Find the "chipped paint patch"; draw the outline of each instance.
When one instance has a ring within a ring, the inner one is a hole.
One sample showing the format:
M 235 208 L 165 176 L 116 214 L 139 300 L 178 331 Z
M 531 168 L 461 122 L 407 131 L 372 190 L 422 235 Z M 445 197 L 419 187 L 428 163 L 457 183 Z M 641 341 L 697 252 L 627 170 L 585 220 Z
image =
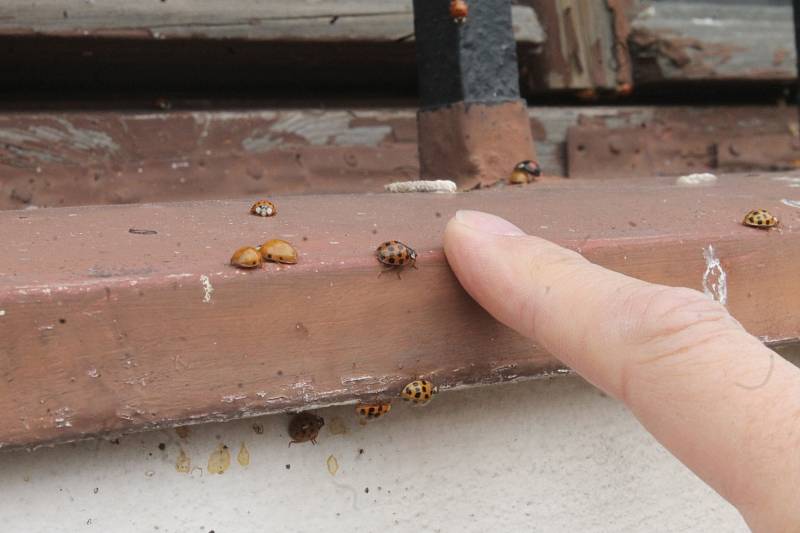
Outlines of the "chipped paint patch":
M 203 298 L 203 303 L 210 303 L 211 301 L 214 290 L 209 277 L 205 275 L 201 275 L 200 278 L 204 293 Z
M 706 263 L 706 268 L 702 280 L 703 290 L 705 294 L 721 304 L 726 305 L 727 301 L 727 276 L 714 252 L 713 246 L 709 245 L 707 248 L 703 249 L 703 253 Z
M 284 134 L 301 138 L 311 145 L 325 145 L 330 144 L 352 146 L 376 146 L 391 134 L 392 129 L 390 125 L 362 126 L 351 127 L 351 122 L 354 116 L 347 112 L 340 112 L 310 113 L 306 111 L 288 111 L 280 114 L 279 119 L 269 127 L 269 133 L 256 132 L 242 141 L 242 147 L 247 151 L 252 153 L 265 152 L 285 144 Z
M 386 191 L 395 193 L 418 192 L 451 193 L 457 192 L 457 186 L 452 180 L 415 180 L 413 181 L 395 182 L 387 185 L 384 187 Z
M 790 207 L 799 208 L 800 208 L 800 201 L 793 200 L 787 199 L 783 199 L 782 198 L 781 203 Z M 3 315 L 1 314 L 0 314 L 1 317 Z
M 694 174 L 685 175 L 676 179 L 675 184 L 681 186 L 693 186 L 710 185 L 716 182 L 718 179 L 716 175 L 709 173 L 692 173 Z
M 240 394 L 236 395 L 227 395 L 222 397 L 221 401 L 225 403 L 232 403 L 236 401 L 243 400 L 247 398 L 247 394 Z

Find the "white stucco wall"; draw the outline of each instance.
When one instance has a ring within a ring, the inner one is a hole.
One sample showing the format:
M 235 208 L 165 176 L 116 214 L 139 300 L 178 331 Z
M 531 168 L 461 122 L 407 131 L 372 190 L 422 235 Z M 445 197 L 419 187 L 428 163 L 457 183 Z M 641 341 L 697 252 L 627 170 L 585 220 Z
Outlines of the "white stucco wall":
M 0 454 L 0 515 L 3 532 L 291 532 L 472 531 L 601 532 L 748 531 L 738 513 L 659 446 L 618 403 L 575 377 L 440 394 L 428 407 L 418 408 L 397 404 L 388 418 L 360 427 L 350 406 L 320 410 L 327 423 L 316 446 L 305 444 L 287 447 L 286 415 L 193 427 L 187 439 L 180 439 L 173 430 L 129 436 L 116 443 L 94 441 L 35 451 Z M 228 445 L 231 452 L 231 466 L 222 475 L 207 473 L 208 458 L 220 442 Z M 190 474 L 176 472 L 176 461 L 181 446 L 196 469 Z M 235 459 L 243 441 L 249 450 L 250 466 L 242 467 Z M 335 457 L 339 470 L 332 476 L 327 465 L 329 456 Z M 252 431 L 254 421 L 264 425 L 263 435 Z M 346 427 L 345 434 L 331 434 L 336 427 Z

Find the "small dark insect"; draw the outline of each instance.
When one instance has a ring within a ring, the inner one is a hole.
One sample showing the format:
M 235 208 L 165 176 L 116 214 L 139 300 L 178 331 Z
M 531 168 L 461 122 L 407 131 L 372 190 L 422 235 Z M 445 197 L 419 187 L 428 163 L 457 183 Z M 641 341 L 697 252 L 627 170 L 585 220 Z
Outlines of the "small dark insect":
M 468 15 L 468 6 L 465 0 L 451 0 L 449 8 L 451 16 L 455 22 L 459 24 L 463 24 L 466 20 Z
M 541 176 L 541 168 L 538 162 L 529 160 L 525 160 L 518 163 L 514 168 L 509 178 L 509 182 L 513 184 L 523 184 L 535 181 L 535 178 Z
M 764 209 L 755 209 L 757 210 L 752 210 L 746 214 L 743 220 L 743 224 L 749 226 L 766 229 L 776 226 L 779 222 L 777 218 Z
M 401 242 L 394 240 L 382 243 L 377 249 L 376 254 L 378 261 L 387 266 L 378 276 L 389 270 L 396 269 L 397 276 L 400 280 L 400 271 L 407 266 L 417 269 L 415 262 L 416 262 L 417 254 L 413 249 Z
M 303 412 L 295 415 L 289 423 L 289 434 L 292 440 L 290 441 L 289 446 L 293 443 L 301 443 L 309 441 L 316 445 L 316 439 L 320 430 L 324 425 L 324 419 L 318 415 L 308 412 Z
M 143 235 L 153 235 L 157 234 L 157 230 L 129 228 L 131 229 L 127 230 L 132 234 Z

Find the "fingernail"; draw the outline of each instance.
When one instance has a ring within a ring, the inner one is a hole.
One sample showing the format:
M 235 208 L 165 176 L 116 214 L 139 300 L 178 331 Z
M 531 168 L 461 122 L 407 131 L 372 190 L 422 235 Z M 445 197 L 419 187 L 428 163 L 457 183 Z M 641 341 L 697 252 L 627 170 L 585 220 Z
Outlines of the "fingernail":
M 518 236 L 526 234 L 521 229 L 504 219 L 484 212 L 467 210 L 458 210 L 455 215 L 456 220 L 475 230 L 491 234 L 510 236 Z

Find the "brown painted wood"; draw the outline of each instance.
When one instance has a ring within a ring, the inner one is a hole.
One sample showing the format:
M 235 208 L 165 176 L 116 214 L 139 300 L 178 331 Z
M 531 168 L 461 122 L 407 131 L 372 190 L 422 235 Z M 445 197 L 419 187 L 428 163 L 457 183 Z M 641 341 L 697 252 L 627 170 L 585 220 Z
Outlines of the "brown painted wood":
M 244 0 L 215 1 L 211 0 L 172 0 L 160 2 L 88 2 L 84 0 L 42 0 L 32 3 L 27 0 L 4 0 L 0 20 L 0 35 L 27 35 L 50 36 L 155 39 L 187 38 L 204 39 L 233 39 L 291 41 L 353 41 L 392 42 L 414 36 L 412 0 L 385 0 L 378 2 L 367 0 L 272 0 L 268 2 L 255 2 Z M 514 9 L 514 32 L 517 40 L 540 43 L 545 39 L 533 9 L 517 5 Z
M 91 204 L 109 204 L 239 198 L 262 194 L 381 192 L 390 181 L 415 179 L 418 175 L 416 111 L 407 107 L 374 109 L 334 109 L 330 110 L 290 109 L 219 111 L 184 111 L 193 102 L 169 101 L 178 110 L 151 112 L 33 112 L 0 114 L 0 209 Z M 608 107 L 529 107 L 529 113 L 539 161 L 546 175 L 575 177 L 644 176 L 722 169 L 730 172 L 751 169 L 767 170 L 796 160 L 790 148 L 794 114 L 779 106 L 726 107 Z M 727 145 L 731 142 L 742 157 L 733 157 Z M 640 143 L 646 142 L 644 155 L 634 153 Z
M 455 194 L 336 195 L 274 198 L 279 216 L 263 219 L 248 214 L 249 201 L 230 201 L 9 211 L 0 214 L 0 401 L 0 444 L 13 448 L 172 425 L 245 416 L 365 399 L 394 397 L 406 381 L 423 374 L 444 389 L 543 376 L 560 366 L 528 341 L 494 321 L 463 292 L 449 270 L 441 249 L 442 228 L 458 208 L 484 209 L 503 215 L 528 231 L 571 247 L 604 266 L 654 282 L 700 288 L 707 266 L 702 252 L 711 245 L 727 275 L 728 307 L 749 331 L 772 343 L 800 338 L 800 298 L 796 266 L 800 260 L 800 214 L 799 173 L 786 175 L 724 176 L 712 187 L 678 187 L 670 177 L 645 181 L 565 182 Z M 300 263 L 247 272 L 226 264 L 234 249 L 274 237 L 292 241 L 300 251 Z M 377 244 L 395 238 L 417 248 L 419 270 L 378 277 L 380 267 L 372 255 Z M 742 214 L 752 207 L 766 207 L 781 219 L 781 229 L 766 231 L 741 226 Z

